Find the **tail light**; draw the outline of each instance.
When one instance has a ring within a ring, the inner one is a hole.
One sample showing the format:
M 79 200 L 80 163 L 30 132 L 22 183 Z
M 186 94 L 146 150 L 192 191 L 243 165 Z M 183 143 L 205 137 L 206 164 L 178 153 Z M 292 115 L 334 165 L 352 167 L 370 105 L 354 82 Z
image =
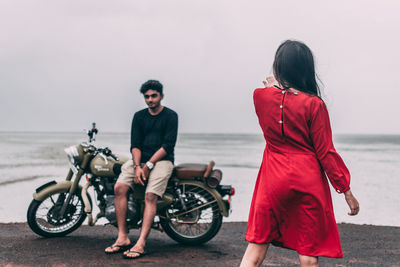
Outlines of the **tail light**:
M 218 190 L 221 195 L 221 196 L 230 195 L 228 196 L 233 196 L 235 194 L 235 190 L 232 186 L 228 185 L 220 185 L 219 187 L 218 185 Z

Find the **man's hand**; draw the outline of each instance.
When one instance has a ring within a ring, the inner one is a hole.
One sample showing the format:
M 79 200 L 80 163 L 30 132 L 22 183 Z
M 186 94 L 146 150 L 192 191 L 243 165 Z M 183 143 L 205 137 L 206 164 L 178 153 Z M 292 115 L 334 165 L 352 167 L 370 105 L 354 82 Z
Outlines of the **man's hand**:
M 350 209 L 350 212 L 347 214 L 351 216 L 357 215 L 360 209 L 359 204 L 357 200 L 353 195 L 351 191 L 352 190 L 349 190 L 345 192 L 344 191 L 345 199 Z
M 133 180 L 135 184 L 142 184 L 140 185 L 144 186 L 144 181 L 146 181 L 148 173 L 148 168 L 147 170 L 147 174 L 145 168 L 140 168 L 142 167 L 138 166 L 135 169 L 135 176 Z
M 150 171 L 147 165 L 144 165 L 142 169 L 144 174 L 144 180 L 148 180 L 147 179 L 149 175 Z

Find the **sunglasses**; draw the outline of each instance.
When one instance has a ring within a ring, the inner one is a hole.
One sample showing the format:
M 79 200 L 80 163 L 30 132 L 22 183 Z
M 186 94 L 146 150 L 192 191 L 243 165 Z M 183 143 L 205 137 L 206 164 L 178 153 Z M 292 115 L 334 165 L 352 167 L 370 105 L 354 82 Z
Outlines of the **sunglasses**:
M 145 99 L 154 98 L 158 97 L 159 95 L 160 94 L 156 94 L 146 95 L 145 93 L 144 97 Z

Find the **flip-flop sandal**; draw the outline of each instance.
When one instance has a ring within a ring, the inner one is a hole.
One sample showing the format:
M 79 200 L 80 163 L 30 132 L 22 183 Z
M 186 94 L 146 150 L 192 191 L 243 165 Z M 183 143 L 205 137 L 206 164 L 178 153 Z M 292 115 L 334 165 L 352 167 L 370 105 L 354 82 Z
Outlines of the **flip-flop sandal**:
M 127 251 L 128 250 L 134 245 L 130 244 L 128 245 L 111 245 L 110 247 L 111 249 L 116 248 L 120 248 L 117 250 L 109 251 L 105 251 L 106 254 L 115 254 Z
M 145 250 L 144 252 L 134 251 L 129 249 L 127 254 L 123 254 L 123 258 L 126 259 L 136 259 L 140 258 L 145 255 L 146 255 L 146 254 Z M 139 254 L 139 255 L 132 257 L 127 255 L 130 253 L 134 253 Z

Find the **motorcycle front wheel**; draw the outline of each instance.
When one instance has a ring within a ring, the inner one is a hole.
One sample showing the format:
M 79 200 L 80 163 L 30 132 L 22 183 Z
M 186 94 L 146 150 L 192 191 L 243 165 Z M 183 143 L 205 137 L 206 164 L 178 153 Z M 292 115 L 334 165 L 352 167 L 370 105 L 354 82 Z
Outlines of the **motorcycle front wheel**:
M 44 237 L 59 237 L 64 236 L 74 231 L 82 224 L 86 217 L 86 213 L 84 211 L 84 206 L 82 198 L 80 194 L 74 194 L 67 205 L 64 213 L 60 214 L 64 201 L 67 199 L 68 193 L 55 193 L 50 195 L 42 201 L 32 200 L 27 213 L 27 220 L 30 227 L 35 233 Z M 88 195 L 90 203 L 91 201 Z
M 204 243 L 212 239 L 218 232 L 222 224 L 222 216 L 217 201 L 213 195 L 203 188 L 194 184 L 183 184 L 179 185 L 182 196 L 183 204 L 181 200 L 173 204 L 165 210 L 165 217 L 161 215 L 160 222 L 162 227 L 168 236 L 180 243 L 195 245 Z

